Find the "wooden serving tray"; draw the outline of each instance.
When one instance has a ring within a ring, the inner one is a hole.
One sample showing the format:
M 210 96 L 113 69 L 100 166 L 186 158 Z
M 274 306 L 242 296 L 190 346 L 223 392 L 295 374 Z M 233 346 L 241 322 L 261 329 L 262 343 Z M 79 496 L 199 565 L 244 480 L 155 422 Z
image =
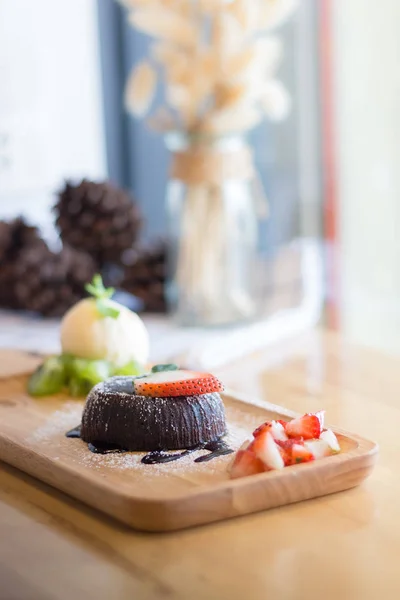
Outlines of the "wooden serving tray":
M 79 424 L 83 402 L 63 396 L 35 400 L 26 393 L 27 374 L 41 361 L 39 357 L 13 352 L 9 377 L 3 360 L 0 375 L 0 459 L 132 527 L 147 531 L 169 531 L 212 522 L 338 492 L 358 485 L 369 475 L 376 461 L 377 444 L 349 433 L 335 428 L 342 450 L 340 454 L 309 463 L 231 481 L 226 471 L 233 455 L 219 457 L 209 462 L 194 463 L 201 450 L 175 462 L 156 465 L 144 465 L 139 461 L 144 454 L 136 453 L 102 455 L 92 454 L 82 440 L 65 438 L 65 432 Z M 223 396 L 227 415 L 229 444 L 236 450 L 257 426 L 268 419 L 289 418 L 297 415 L 278 406 L 251 401 L 228 391 Z

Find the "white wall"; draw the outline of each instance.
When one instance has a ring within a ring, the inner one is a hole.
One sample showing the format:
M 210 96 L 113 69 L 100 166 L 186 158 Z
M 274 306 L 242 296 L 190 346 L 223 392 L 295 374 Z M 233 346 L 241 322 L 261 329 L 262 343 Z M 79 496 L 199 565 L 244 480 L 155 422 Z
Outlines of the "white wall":
M 49 220 L 48 207 L 52 204 L 54 192 L 58 190 L 66 177 L 104 177 L 106 172 L 102 117 L 100 70 L 98 46 L 96 0 L 0 0 L 0 218 L 11 216 L 21 211 L 45 223 Z
M 400 37 L 399 33 L 400 13 L 400 0 L 384 0 L 377 2 L 362 0 L 333 0 L 335 34 L 336 98 L 338 134 L 338 154 L 341 248 L 342 311 L 344 330 L 357 341 L 400 354 Z

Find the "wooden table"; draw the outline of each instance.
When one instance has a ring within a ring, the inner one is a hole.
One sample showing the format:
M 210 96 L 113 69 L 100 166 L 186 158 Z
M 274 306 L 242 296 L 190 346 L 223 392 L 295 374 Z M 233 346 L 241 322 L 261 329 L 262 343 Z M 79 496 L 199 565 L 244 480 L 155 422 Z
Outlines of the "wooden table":
M 363 486 L 343 493 L 213 525 L 172 534 L 143 534 L 133 532 L 5 465 L 0 466 L 0 600 L 92 600 L 204 599 L 211 600 L 303 600 L 331 599 L 340 600 L 397 600 L 400 596 L 400 474 L 400 361 L 373 352 L 354 348 L 335 335 L 315 331 L 220 370 L 219 375 L 233 388 L 252 393 L 301 412 L 326 408 L 329 422 L 378 441 L 381 447 L 380 459 L 374 472 Z

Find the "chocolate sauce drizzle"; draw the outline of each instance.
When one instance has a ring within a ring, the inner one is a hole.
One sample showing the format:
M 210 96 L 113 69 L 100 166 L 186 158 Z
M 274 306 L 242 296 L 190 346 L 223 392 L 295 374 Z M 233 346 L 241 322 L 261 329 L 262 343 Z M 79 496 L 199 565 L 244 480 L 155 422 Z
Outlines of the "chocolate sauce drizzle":
M 195 450 L 195 448 L 187 449 L 179 453 L 172 454 L 165 451 L 160 450 L 153 451 L 147 454 L 142 458 L 141 462 L 145 464 L 152 464 L 172 462 L 184 457 L 189 454 Z
M 93 443 L 88 443 L 88 448 L 92 453 L 101 454 L 109 454 L 124 453 L 128 451 L 122 448 L 117 445 L 99 442 Z
M 71 438 L 79 438 L 80 440 L 81 434 L 81 425 L 78 425 L 78 426 L 71 430 L 66 433 L 66 437 Z
M 162 450 L 153 451 L 145 455 L 140 461 L 145 464 L 155 464 L 172 462 L 184 457 L 197 450 L 208 450 L 209 454 L 202 455 L 195 459 L 197 463 L 209 461 L 216 457 L 233 453 L 233 450 L 221 439 L 197 445 L 193 448 L 189 448 L 179 453 L 172 453 Z M 88 443 L 88 448 L 91 452 L 99 454 L 122 453 L 128 452 L 128 450 L 122 448 L 117 445 L 100 442 Z M 80 425 L 66 433 L 66 437 L 71 438 L 80 438 L 81 428 Z
M 207 462 L 219 456 L 226 455 L 230 454 L 234 452 L 222 439 L 211 441 L 200 447 L 210 451 L 210 453 L 201 456 L 196 458 L 194 462 Z

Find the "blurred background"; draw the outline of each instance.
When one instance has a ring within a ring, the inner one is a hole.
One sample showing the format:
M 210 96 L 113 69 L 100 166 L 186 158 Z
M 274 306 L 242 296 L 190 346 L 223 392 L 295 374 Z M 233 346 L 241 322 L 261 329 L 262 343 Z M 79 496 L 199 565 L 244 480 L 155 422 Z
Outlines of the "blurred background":
M 265 122 L 250 135 L 257 166 L 269 205 L 269 218 L 262 228 L 262 252 L 269 266 L 268 308 L 262 318 L 270 318 L 290 308 L 294 328 L 319 323 L 343 330 L 352 340 L 398 354 L 400 350 L 400 251 L 397 232 L 400 207 L 398 200 L 398 97 L 400 92 L 397 71 L 400 49 L 397 26 L 400 16 L 400 4 L 394 0 L 373 3 L 360 0 L 300 0 L 297 10 L 278 32 L 284 43 L 284 56 L 278 74 L 291 96 L 292 109 L 287 119 L 279 123 Z M 52 209 L 67 180 L 77 185 L 82 181 L 110 181 L 131 193 L 143 218 L 140 247 L 151 247 L 155 263 L 141 280 L 136 267 L 125 276 L 125 291 L 141 298 L 141 310 L 163 313 L 165 306 L 159 301 L 163 255 L 158 242 L 166 235 L 165 193 L 170 159 L 161 137 L 152 133 L 143 121 L 130 118 L 123 105 L 124 88 L 131 66 L 147 53 L 148 39 L 128 26 L 123 8 L 112 0 L 0 0 L 0 219 L 7 222 L 21 215 L 38 228 L 51 249 L 59 245 Z M 0 283 L 3 268 L 3 286 L 15 286 L 26 271 L 14 267 L 5 274 L 6 258 L 0 252 Z M 138 252 L 146 268 L 150 264 L 142 250 Z M 32 295 L 32 287 L 20 294 Z M 159 288 L 150 288 L 155 279 Z

